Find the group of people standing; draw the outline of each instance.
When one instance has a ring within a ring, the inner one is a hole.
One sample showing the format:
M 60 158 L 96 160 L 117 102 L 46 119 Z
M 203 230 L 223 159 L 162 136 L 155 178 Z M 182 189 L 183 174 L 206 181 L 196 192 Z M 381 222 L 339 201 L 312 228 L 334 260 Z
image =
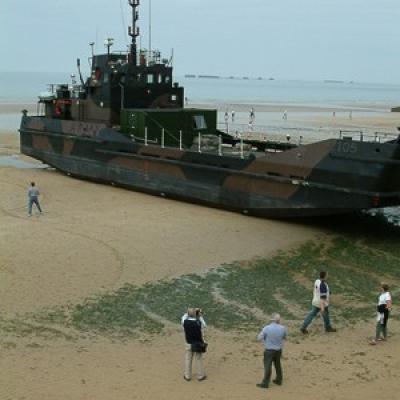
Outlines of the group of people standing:
M 224 120 L 226 124 L 229 122 L 229 115 L 227 110 L 226 109 L 224 116 Z M 235 115 L 236 115 L 234 110 L 232 110 L 231 113 L 231 122 L 234 123 L 235 121 Z
M 271 380 L 273 366 L 275 370 L 275 378 L 271 381 L 277 385 L 282 385 L 283 381 L 283 375 L 281 361 L 282 352 L 284 343 L 288 335 L 288 328 L 281 323 L 281 317 L 278 313 L 274 313 L 270 319 L 270 323 L 263 327 L 256 339 L 264 344 L 263 360 L 264 366 L 264 375 L 262 381 L 256 384 L 257 387 L 265 389 L 269 387 Z M 207 346 L 204 336 L 204 332 L 206 325 L 202 314 L 202 310 L 198 308 L 189 308 L 187 312 L 182 318 L 181 323 L 184 329 L 185 335 L 185 364 L 184 379 L 189 382 L 192 377 L 192 362 L 195 357 L 197 364 L 197 377 L 200 382 L 206 379 L 202 356 Z M 314 318 L 320 315 L 323 320 L 325 332 L 330 333 L 337 331 L 331 324 L 329 309 L 330 290 L 327 281 L 327 271 L 321 271 L 318 279 L 314 282 L 313 295 L 310 312 L 306 316 L 301 326 L 300 331 L 305 335 L 309 333 L 308 328 Z M 377 318 L 375 338 L 370 342 L 371 346 L 387 339 L 387 325 L 392 305 L 392 299 L 389 290 L 389 286 L 385 283 L 381 283 L 377 306 Z M 205 347 L 199 347 L 199 343 L 205 344 Z
M 224 119 L 225 123 L 228 123 L 230 118 L 232 123 L 234 124 L 236 115 L 235 110 L 231 109 L 233 110 L 230 113 L 230 117 L 228 111 L 227 109 L 224 114 Z M 249 112 L 249 123 L 253 124 L 255 121 L 255 111 L 253 107 L 252 107 Z
M 192 366 L 194 358 L 197 365 L 197 381 L 204 381 L 207 377 L 203 363 L 203 354 L 207 349 L 207 343 L 205 339 L 205 330 L 207 326 L 201 308 L 188 308 L 187 312 L 182 317 L 181 322 L 185 336 L 185 365 L 183 378 L 187 381 L 192 380 Z M 275 312 L 271 317 L 269 324 L 263 327 L 257 338 L 264 344 L 264 377 L 257 387 L 268 388 L 271 380 L 272 364 L 275 368 L 276 376 L 272 382 L 278 385 L 282 385 L 283 379 L 281 360 L 283 346 L 288 334 L 287 327 L 281 324 L 281 316 Z M 311 309 L 305 318 L 300 329 L 303 334 L 309 334 L 308 327 L 318 315 L 322 317 L 326 333 L 336 332 L 336 328 L 332 327 L 329 313 L 330 291 L 327 281 L 327 271 L 320 271 L 318 279 L 314 282 Z M 392 306 L 392 299 L 389 289 L 389 285 L 381 282 L 377 305 L 377 311 L 375 337 L 371 340 L 370 344 L 375 345 L 382 341 L 387 340 L 387 326 Z M 40 192 L 35 183 L 31 182 L 28 192 L 28 215 L 32 216 L 32 208 L 34 204 L 41 215 L 43 213 L 39 201 Z

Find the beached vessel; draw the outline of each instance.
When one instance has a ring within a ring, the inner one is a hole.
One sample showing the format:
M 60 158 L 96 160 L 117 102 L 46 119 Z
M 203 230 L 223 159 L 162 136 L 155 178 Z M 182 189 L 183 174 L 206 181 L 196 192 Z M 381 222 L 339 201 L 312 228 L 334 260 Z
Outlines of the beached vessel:
M 162 59 L 158 51 L 145 51 L 137 47 L 138 30 L 137 26 L 139 0 L 129 0 L 133 16 L 129 34 L 131 38 L 130 50 L 125 53 L 111 51 L 112 39 L 106 41 L 107 53 L 91 57 L 91 76 L 85 81 L 79 69 L 80 84 L 53 85 L 49 93 L 39 97 L 38 116 L 28 116 L 25 111 L 20 124 L 21 152 L 35 158 L 72 176 L 111 184 L 149 193 L 260 216 L 277 217 L 310 216 L 347 213 L 355 210 L 400 205 L 400 142 L 398 138 L 383 143 L 378 136 L 369 138 L 348 133 L 337 138 L 304 145 L 295 146 L 285 141 L 281 143 L 244 140 L 232 137 L 217 130 L 217 110 L 184 108 L 184 89 L 173 82 L 171 59 Z

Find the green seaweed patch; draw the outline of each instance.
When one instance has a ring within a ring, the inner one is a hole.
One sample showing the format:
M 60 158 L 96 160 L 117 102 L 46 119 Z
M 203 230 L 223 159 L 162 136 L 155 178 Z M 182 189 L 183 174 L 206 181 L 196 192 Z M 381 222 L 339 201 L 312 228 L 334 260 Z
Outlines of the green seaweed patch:
M 250 262 L 238 262 L 218 267 L 203 274 L 192 274 L 169 280 L 160 281 L 139 287 L 126 285 L 116 292 L 93 299 L 75 307 L 72 313 L 71 321 L 77 329 L 106 334 L 130 335 L 135 332 L 158 333 L 162 332 L 165 323 L 179 324 L 181 316 L 188 306 L 203 307 L 208 324 L 222 330 L 243 331 L 253 330 L 265 323 L 272 312 L 279 312 L 287 319 L 300 323 L 309 307 L 311 298 L 312 283 L 321 268 L 328 270 L 330 275 L 330 285 L 333 292 L 333 311 L 335 320 L 344 320 L 343 324 L 373 317 L 376 296 L 381 272 L 375 268 L 376 262 L 373 258 L 381 251 L 359 241 L 355 242 L 350 237 L 340 237 L 328 242 L 308 242 L 292 252 L 282 253 L 270 259 L 257 259 Z M 386 273 L 389 279 L 397 279 L 397 269 L 388 267 Z M 396 261 L 397 257 L 386 253 L 386 260 Z M 310 282 L 307 286 L 298 282 L 300 276 L 304 282 Z M 335 303 L 335 295 L 342 300 Z
M 82 304 L 76 305 L 73 309 L 70 317 L 71 325 L 82 332 L 92 331 L 106 335 L 126 336 L 131 335 L 135 331 L 145 331 L 152 334 L 162 332 L 163 324 L 146 315 L 140 306 L 140 297 L 138 288 L 131 285 L 126 285 L 114 293 L 108 294 L 88 300 Z
M 0 330 L 8 335 L 23 336 L 59 337 L 70 338 L 67 328 L 74 331 L 77 335 L 90 334 L 123 338 L 162 334 L 166 325 L 172 325 L 179 329 L 180 318 L 188 306 L 204 308 L 207 324 L 221 330 L 239 332 L 257 330 L 266 323 L 271 312 L 279 312 L 294 327 L 299 326 L 310 306 L 313 281 L 323 269 L 329 271 L 329 283 L 333 294 L 331 312 L 334 322 L 338 325 L 346 326 L 358 321 L 373 319 L 380 281 L 384 278 L 391 286 L 391 290 L 396 294 L 400 279 L 399 263 L 400 253 L 392 238 L 387 239 L 379 233 L 374 241 L 370 234 L 362 235 L 347 234 L 338 236 L 330 236 L 329 240 L 310 241 L 289 252 L 281 252 L 274 257 L 222 265 L 203 273 L 186 275 L 172 279 L 153 282 L 140 286 L 127 284 L 115 291 L 88 299 L 81 304 L 58 307 L 19 319 L 0 319 Z
M 271 313 L 279 311 L 284 316 L 288 318 L 294 318 L 294 315 L 284 307 L 274 294 L 278 292 L 288 294 L 290 293 L 290 288 L 294 288 L 296 285 L 288 270 L 284 265 L 282 255 L 276 259 L 266 260 L 256 260 L 249 266 L 244 269 L 237 266 L 231 269 L 229 274 L 218 280 L 214 280 L 216 287 L 220 289 L 222 295 L 228 301 L 232 301 L 239 303 L 248 308 L 262 312 L 267 318 Z M 261 323 L 257 317 L 254 322 Z M 290 294 L 288 301 L 293 299 Z M 250 317 L 254 320 L 254 314 Z

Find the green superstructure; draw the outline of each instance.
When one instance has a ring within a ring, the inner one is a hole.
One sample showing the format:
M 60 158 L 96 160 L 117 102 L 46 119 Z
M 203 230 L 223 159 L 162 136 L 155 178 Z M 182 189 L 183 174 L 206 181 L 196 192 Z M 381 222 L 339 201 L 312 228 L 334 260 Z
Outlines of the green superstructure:
M 144 142 L 172 147 L 178 147 L 182 146 L 188 149 L 193 143 L 194 138 L 201 134 L 208 133 L 206 134 L 216 135 L 217 115 L 216 110 L 194 109 L 195 108 L 185 109 L 125 109 L 121 110 L 121 132 L 140 142 Z

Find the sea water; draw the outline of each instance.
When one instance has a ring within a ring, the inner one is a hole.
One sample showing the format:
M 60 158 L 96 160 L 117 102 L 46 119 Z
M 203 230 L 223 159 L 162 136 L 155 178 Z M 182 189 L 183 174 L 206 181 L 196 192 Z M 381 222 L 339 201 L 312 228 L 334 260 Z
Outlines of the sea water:
M 203 103 L 213 105 L 218 104 L 230 112 L 236 104 L 244 104 L 250 107 L 258 105 L 306 106 L 317 109 L 323 107 L 333 107 L 359 113 L 364 112 L 388 112 L 390 108 L 400 104 L 400 85 L 353 82 L 327 81 L 307 81 L 241 78 L 237 77 L 225 77 L 211 78 L 176 76 L 175 81 L 185 88 L 185 96 L 190 104 Z M 2 104 L 36 104 L 39 94 L 47 91 L 49 84 L 71 83 L 71 74 L 66 72 L 0 72 L 0 129 L 16 130 L 19 124 L 20 112 L 8 113 L 1 112 Z M 257 117 L 257 125 L 262 126 L 270 131 L 276 131 L 276 125 L 282 128 L 282 112 L 269 112 L 266 121 L 261 120 L 259 113 Z M 237 124 L 242 122 L 243 126 L 239 131 L 247 129 L 248 119 L 248 110 L 242 116 L 240 112 L 236 113 Z M 220 110 L 218 117 L 220 124 L 224 123 L 224 112 Z M 298 126 L 290 126 L 290 119 L 285 124 L 286 128 L 298 129 Z M 318 115 L 308 112 L 307 117 L 312 118 Z
M 234 103 L 257 104 L 286 104 L 320 106 L 372 106 L 378 109 L 386 109 L 400 104 L 400 84 L 387 84 L 352 82 L 330 81 L 306 81 L 238 78 L 230 77 L 208 78 L 176 76 L 175 81 L 185 88 L 185 95 L 193 103 Z M 0 72 L 0 103 L 13 103 L 36 102 L 38 94 L 46 91 L 49 84 L 71 83 L 71 73 L 53 72 Z
M 33 162 L 26 161 L 19 159 L 17 155 L 14 155 L 10 156 L 0 156 L 0 167 L 13 167 L 21 169 L 44 169 L 49 167 L 45 164 L 44 164 Z
M 353 109 L 366 107 L 381 110 L 389 109 L 394 105 L 400 104 L 400 85 L 374 84 L 370 83 L 309 81 L 269 80 L 229 78 L 208 79 L 202 78 L 182 78 L 178 81 L 185 87 L 186 96 L 195 102 L 218 103 L 271 104 L 283 104 L 302 105 L 318 107 L 349 107 Z

